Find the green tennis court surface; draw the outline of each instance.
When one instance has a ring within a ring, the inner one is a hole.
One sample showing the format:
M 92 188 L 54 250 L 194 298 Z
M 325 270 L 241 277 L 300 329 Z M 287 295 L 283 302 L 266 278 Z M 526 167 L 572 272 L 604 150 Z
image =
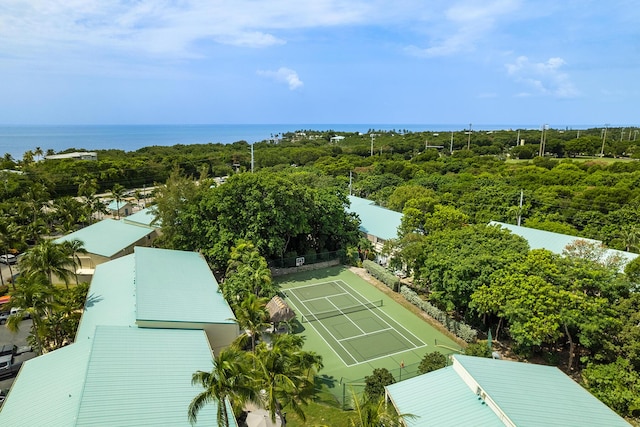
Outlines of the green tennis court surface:
M 426 343 L 395 320 L 384 311 L 383 300 L 370 300 L 342 280 L 325 281 L 287 289 L 286 294 L 290 304 L 308 326 L 314 329 L 324 341 L 347 367 L 356 365 L 408 351 L 426 347 Z

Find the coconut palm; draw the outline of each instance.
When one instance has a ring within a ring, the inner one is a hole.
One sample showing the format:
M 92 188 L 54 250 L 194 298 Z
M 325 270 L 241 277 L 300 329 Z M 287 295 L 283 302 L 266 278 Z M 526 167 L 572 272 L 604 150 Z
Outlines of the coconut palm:
M 302 420 L 306 418 L 301 406 L 307 404 L 313 397 L 315 393 L 315 385 L 314 380 L 316 372 L 323 367 L 321 356 L 313 352 L 303 351 L 304 338 L 299 335 L 274 335 L 270 346 L 263 342 L 257 345 L 254 353 L 249 353 L 253 360 L 255 365 L 253 373 L 257 388 L 260 392 L 263 405 L 268 409 L 273 423 L 278 415 L 283 425 L 287 424 L 282 412 L 285 407 L 291 408 Z
M 402 421 L 407 418 L 415 418 L 415 416 L 410 414 L 397 414 L 393 408 L 386 404 L 384 397 L 377 397 L 373 399 L 368 399 L 365 395 L 358 397 L 355 392 L 351 390 L 353 406 L 355 415 L 350 420 L 351 427 L 401 427 L 406 424 Z
M 236 245 L 232 247 L 227 269 L 227 278 L 223 286 L 223 290 L 226 298 L 230 301 L 243 299 L 249 294 L 253 294 L 259 297 L 272 298 L 277 292 L 277 286 L 273 283 L 270 270 L 266 261 L 260 254 L 252 243 L 244 240 L 239 240 Z
M 241 330 L 246 332 L 237 337 L 235 341 L 239 347 L 244 348 L 244 344 L 249 338 L 251 343 L 251 351 L 255 351 L 256 337 L 260 335 L 264 329 L 270 325 L 268 321 L 269 314 L 266 308 L 267 299 L 259 298 L 252 294 L 251 294 L 240 303 L 234 306 L 234 311 L 237 322 Z
M 15 289 L 10 291 L 10 304 L 11 308 L 18 308 L 21 310 L 10 316 L 7 321 L 7 328 L 15 333 L 18 330 L 25 314 L 32 318 L 31 334 L 30 336 L 37 352 L 42 353 L 44 346 L 44 320 L 48 317 L 52 310 L 52 303 L 54 291 L 47 282 L 46 276 L 41 273 L 29 275 L 20 275 L 17 280 Z
M 621 230 L 620 233 L 620 237 L 627 253 L 633 249 L 638 249 L 640 241 L 640 228 L 636 226 L 631 226 Z
M 20 261 L 20 267 L 23 274 L 28 275 L 44 274 L 48 278 L 50 285 L 53 285 L 53 275 L 63 280 L 68 289 L 69 278 L 74 273 L 74 261 L 68 255 L 64 248 L 61 244 L 57 244 L 50 240 L 45 239 L 32 248 L 27 250 Z
M 116 215 L 118 220 L 120 218 L 119 213 L 120 202 L 121 202 L 124 196 L 125 188 L 121 185 L 117 183 L 116 183 L 111 190 L 111 194 L 112 198 L 116 201 Z
M 61 243 L 62 249 L 66 253 L 68 257 L 72 259 L 74 266 L 73 273 L 75 277 L 76 285 L 78 285 L 79 281 L 78 279 L 77 270 L 82 267 L 82 262 L 79 254 L 87 254 L 87 251 L 84 247 L 84 242 L 78 239 L 71 239 L 73 240 L 68 240 Z
M 192 377 L 192 384 L 199 384 L 205 389 L 193 399 L 188 408 L 188 418 L 192 424 L 196 422 L 198 413 L 206 404 L 217 403 L 217 425 L 228 427 L 230 418 L 234 416 L 229 406 L 240 408 L 244 403 L 255 399 L 256 395 L 251 378 L 246 374 L 251 371 L 247 367 L 247 353 L 232 347 L 221 351 L 213 360 L 214 366 L 211 372 L 199 371 L 195 372 Z

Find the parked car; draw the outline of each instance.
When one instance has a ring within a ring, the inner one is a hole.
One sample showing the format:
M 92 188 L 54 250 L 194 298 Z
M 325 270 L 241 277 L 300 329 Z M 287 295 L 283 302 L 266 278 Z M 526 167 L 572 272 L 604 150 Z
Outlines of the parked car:
M 6 311 L 4 312 L 0 312 L 0 325 L 3 324 L 5 324 L 7 322 L 9 315 L 10 317 L 10 312 Z
M 10 310 L 10 315 L 18 315 L 19 313 L 23 313 L 22 314 L 23 319 L 27 319 L 31 317 L 30 316 L 29 312 L 22 310 L 22 308 L 16 307 L 12 307 Z
M 11 254 L 3 254 L 1 255 L 0 256 L 0 263 L 7 264 L 7 265 L 12 264 L 16 264 L 17 262 L 17 258 L 15 255 Z

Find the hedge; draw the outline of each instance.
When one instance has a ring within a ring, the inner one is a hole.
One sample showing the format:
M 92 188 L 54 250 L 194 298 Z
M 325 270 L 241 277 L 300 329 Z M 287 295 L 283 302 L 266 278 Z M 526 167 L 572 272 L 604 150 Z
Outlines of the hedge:
M 382 282 L 387 286 L 396 292 L 398 292 L 400 284 L 400 280 L 398 277 L 391 273 L 383 267 L 374 262 L 369 260 L 363 261 L 363 266 L 366 270 L 371 275 Z
M 445 328 L 466 342 L 470 343 L 475 341 L 477 338 L 477 331 L 466 324 L 450 318 L 447 314 L 431 304 L 429 302 L 422 300 L 418 294 L 407 286 L 401 286 L 401 295 L 408 301 L 442 324 Z

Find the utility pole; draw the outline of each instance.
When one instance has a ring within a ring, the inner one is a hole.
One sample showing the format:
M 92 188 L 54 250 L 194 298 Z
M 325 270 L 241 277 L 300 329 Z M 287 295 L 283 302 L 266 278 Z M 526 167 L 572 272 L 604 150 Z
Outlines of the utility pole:
M 453 132 L 451 132 L 450 145 L 450 153 L 453 153 L 453 144 L 454 136 Z
M 373 149 L 374 141 L 376 136 L 377 135 L 372 133 L 371 135 L 370 133 L 371 141 L 371 149 L 370 156 L 373 156 Z
M 472 130 L 472 125 L 470 122 L 469 126 L 468 139 L 468 143 L 467 148 L 469 151 L 470 147 L 470 142 Z
M 606 139 L 606 135 L 609 124 L 605 124 L 605 127 L 603 131 L 602 143 L 601 154 L 600 152 L 600 157 L 604 157 L 604 148 Z
M 251 171 L 253 174 L 254 170 L 254 144 L 251 144 Z
M 521 188 L 520 200 L 518 212 L 517 225 L 520 226 L 521 224 L 521 218 L 523 202 L 523 191 Z
M 349 194 L 351 197 L 352 193 L 352 171 L 350 171 L 349 174 Z
M 545 124 L 542 127 L 541 139 L 540 141 L 539 156 L 544 156 L 545 148 L 545 143 L 544 136 L 545 128 L 549 125 Z

